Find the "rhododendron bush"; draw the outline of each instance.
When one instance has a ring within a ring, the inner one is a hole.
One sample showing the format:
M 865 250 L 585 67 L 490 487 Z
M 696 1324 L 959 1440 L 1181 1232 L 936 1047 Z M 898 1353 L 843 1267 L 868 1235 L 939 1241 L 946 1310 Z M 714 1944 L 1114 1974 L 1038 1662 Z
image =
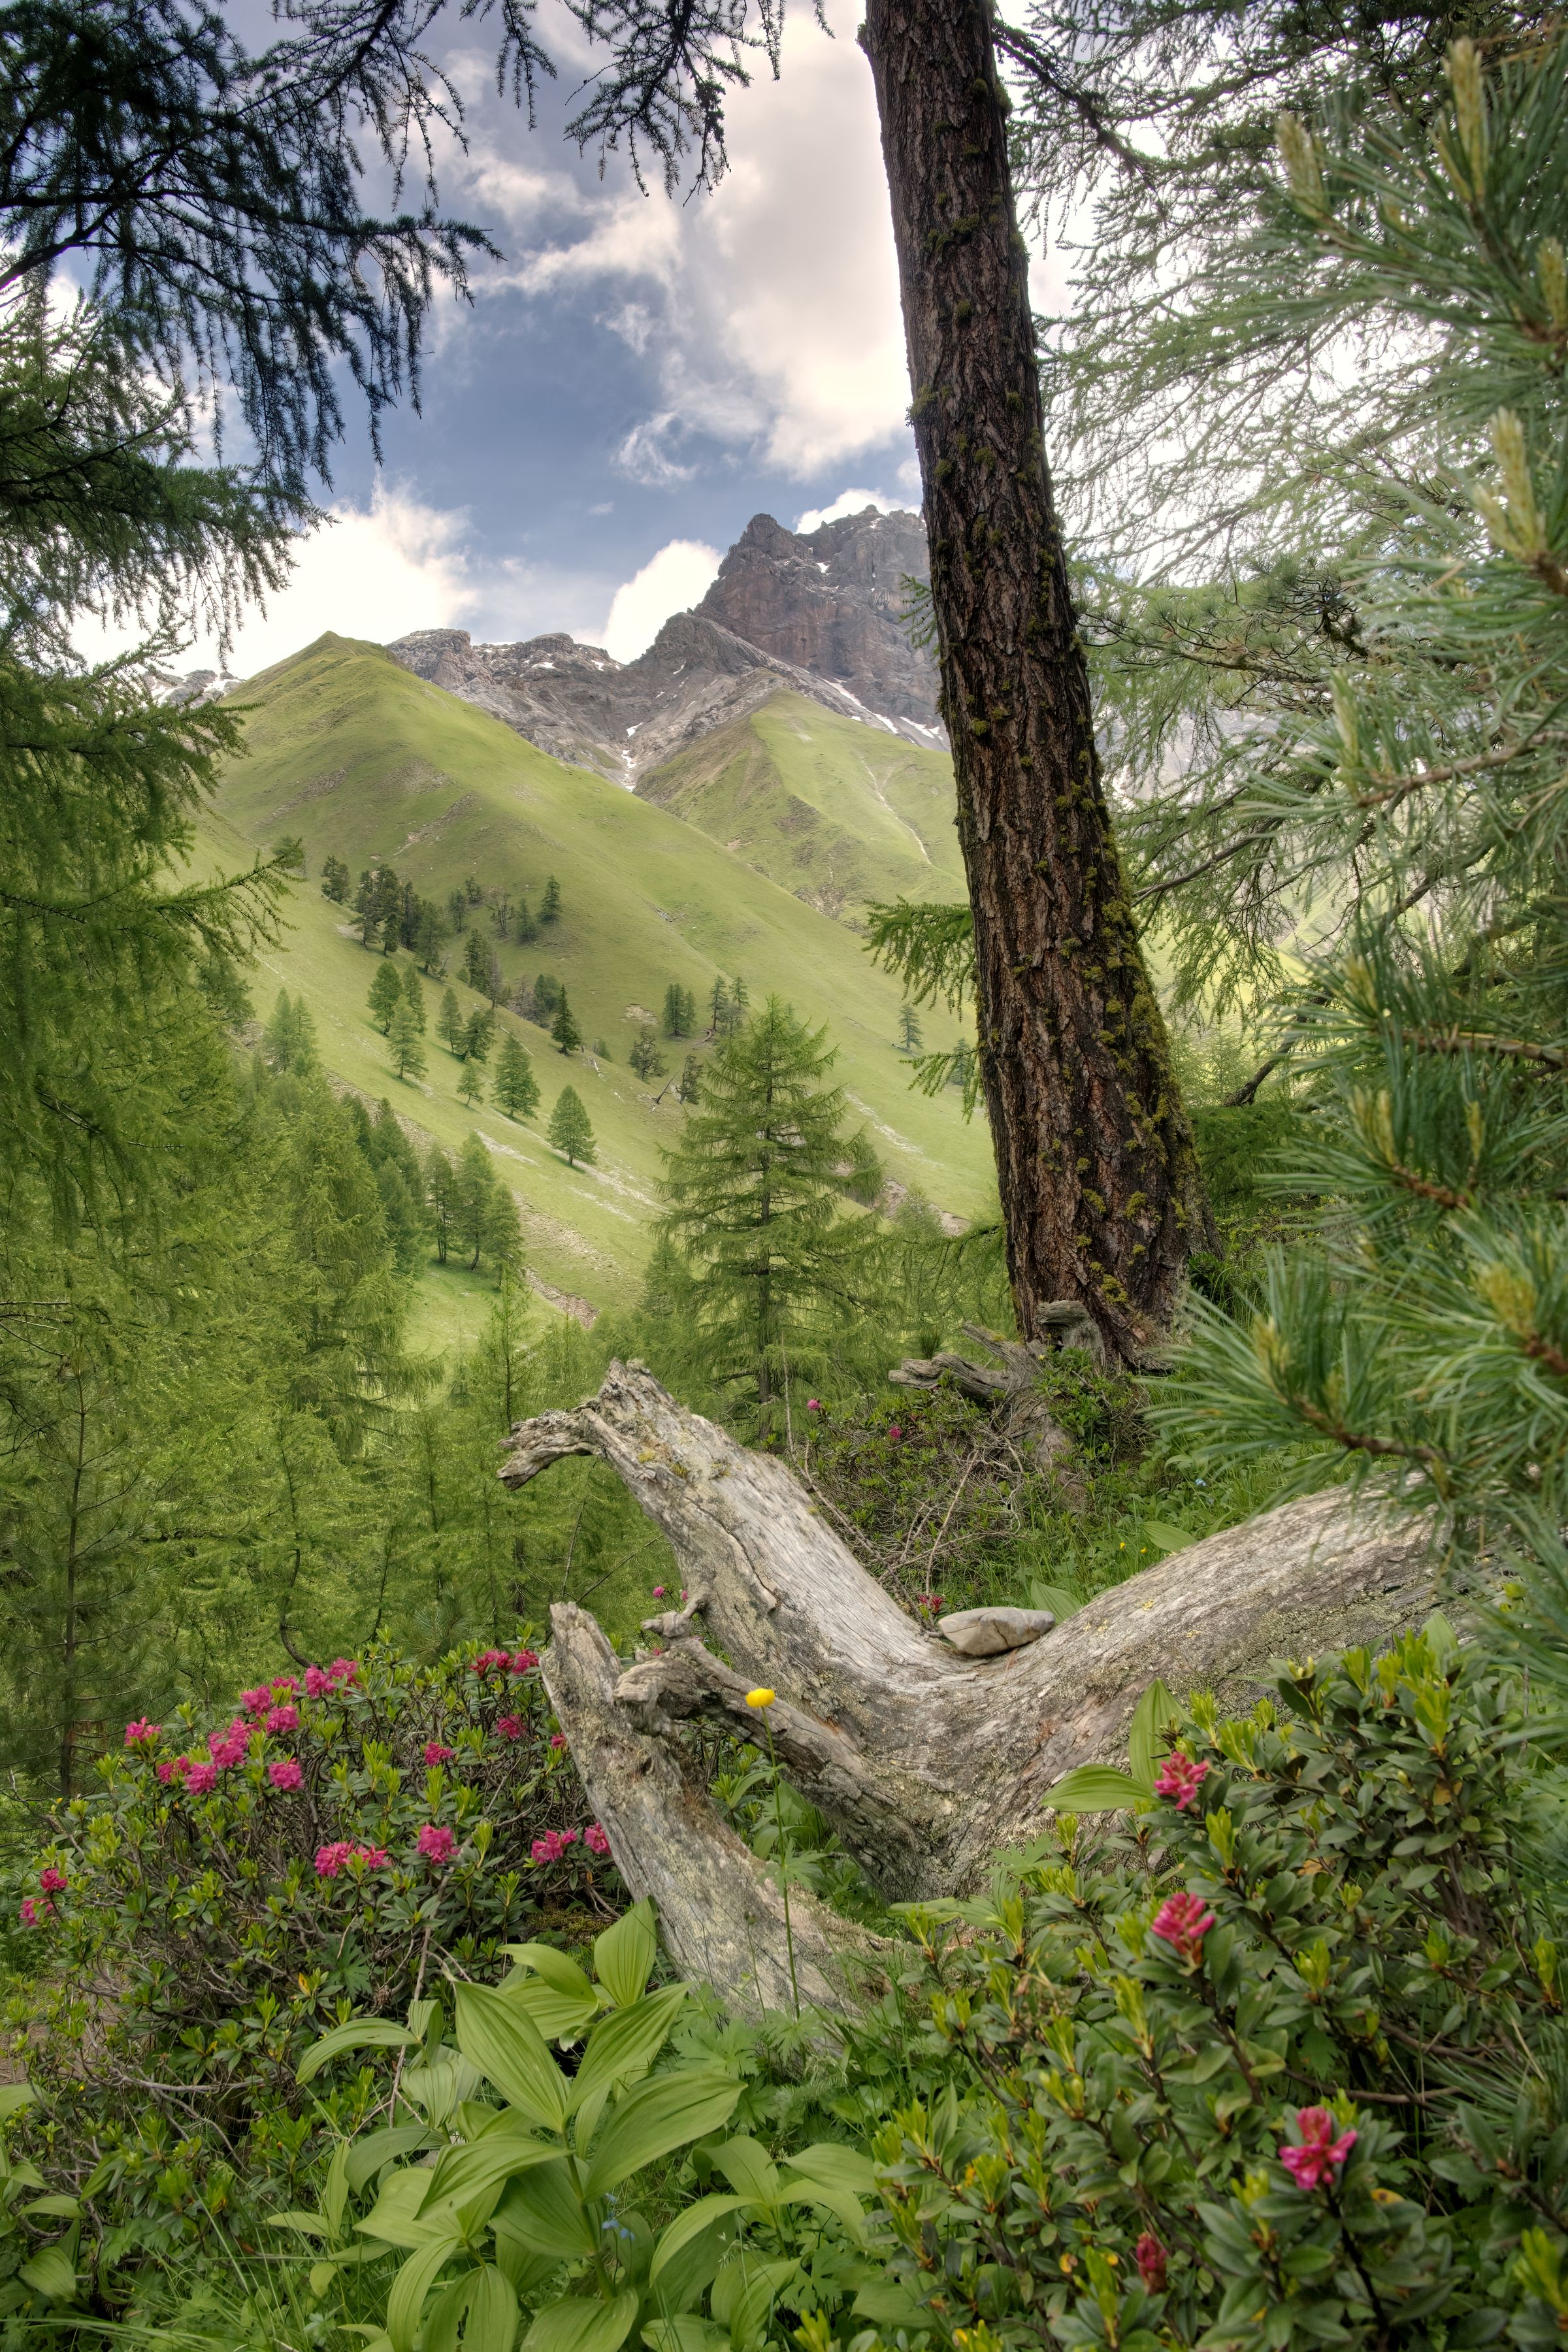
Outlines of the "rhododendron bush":
M 27 2033 L 26 2071 L 40 2095 L 39 2120 L 85 2122 L 72 2161 L 84 2173 L 159 2110 L 183 2132 L 215 2132 L 230 2153 L 263 2107 L 282 2097 L 298 2109 L 292 2066 L 300 2049 L 351 2010 L 404 2013 L 422 1977 L 434 1983 L 443 1968 L 488 1971 L 501 1944 L 555 1927 L 589 1935 L 620 1906 L 624 1893 L 552 1717 L 533 1650 L 520 1643 L 416 1668 L 388 1649 L 276 1675 L 242 1693 L 214 1724 L 186 1706 L 170 1722 L 132 1721 L 118 1752 L 100 1760 L 95 1790 L 62 1807 L 22 1908 L 45 2000 Z

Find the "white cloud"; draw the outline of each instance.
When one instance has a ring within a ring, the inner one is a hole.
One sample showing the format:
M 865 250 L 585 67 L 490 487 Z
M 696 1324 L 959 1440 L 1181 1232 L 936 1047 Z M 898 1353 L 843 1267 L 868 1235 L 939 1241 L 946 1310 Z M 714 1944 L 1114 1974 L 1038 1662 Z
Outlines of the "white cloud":
M 795 527 L 797 533 L 809 534 L 826 523 L 863 512 L 868 505 L 884 513 L 898 510 L 904 502 L 876 490 L 851 488 L 841 492 L 830 504 L 822 508 L 808 509 L 798 518 Z
M 644 420 L 626 434 L 614 453 L 614 464 L 627 478 L 647 487 L 668 488 L 692 478 L 697 468 L 679 460 L 668 445 L 671 437 L 679 437 L 680 421 L 668 413 Z
M 617 661 L 631 661 L 650 645 L 666 619 L 699 602 L 719 572 L 720 552 L 704 543 L 678 539 L 666 544 L 635 576 L 616 590 L 600 642 Z

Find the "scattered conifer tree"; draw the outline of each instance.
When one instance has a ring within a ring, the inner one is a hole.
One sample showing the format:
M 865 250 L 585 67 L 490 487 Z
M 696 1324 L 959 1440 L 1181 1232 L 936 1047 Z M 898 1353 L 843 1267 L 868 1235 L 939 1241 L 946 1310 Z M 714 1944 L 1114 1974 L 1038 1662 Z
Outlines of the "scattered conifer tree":
M 483 890 L 477 878 L 470 875 L 465 878 L 463 888 L 467 905 L 471 908 L 480 906 L 483 901 Z
M 569 1006 L 565 991 L 563 987 L 560 992 L 551 1028 L 551 1034 L 561 1052 L 565 1055 L 579 1049 L 582 1044 L 582 1036 Z
M 466 1024 L 455 990 L 448 986 L 444 992 L 437 1021 L 437 1033 L 455 1056 L 462 1058 Z
M 302 997 L 296 999 L 280 991 L 262 1041 L 268 1060 L 274 1070 L 299 1077 L 308 1077 L 319 1068 L 319 1055 L 312 1017 Z
M 418 961 L 425 971 L 434 976 L 441 961 L 441 950 L 445 934 L 442 916 L 433 901 L 424 901 L 421 905 L 416 939 L 414 944 Z
M 645 1025 L 638 1030 L 628 1056 L 630 1066 L 638 1077 L 646 1082 L 663 1074 L 667 1066 L 660 1050 L 657 1034 L 651 1025 Z
M 449 1156 L 438 1144 L 432 1144 L 424 1165 L 425 1195 L 430 1215 L 438 1263 L 447 1264 L 457 1213 L 457 1173 Z
M 369 1008 L 372 1018 L 384 1034 L 388 1034 L 394 1013 L 405 1002 L 402 982 L 396 966 L 384 961 L 375 971 L 369 992 Z
M 458 1096 L 466 1107 L 471 1108 L 482 1099 L 484 1088 L 484 1076 L 482 1066 L 477 1059 L 466 1057 L 463 1062 L 458 1086 Z
M 476 929 L 468 932 L 466 940 L 463 961 L 463 975 L 470 987 L 480 992 L 484 992 L 489 975 L 490 954 L 483 935 Z
M 907 1001 L 900 1008 L 898 1019 L 898 1045 L 901 1052 L 911 1055 L 920 1053 L 923 1043 L 921 1026 L 915 1007 Z
M 539 925 L 528 906 L 526 899 L 520 898 L 514 915 L 514 929 L 516 938 L 521 944 L 530 944 L 538 938 Z
M 352 887 L 350 870 L 343 860 L 330 853 L 324 859 L 321 866 L 321 887 L 322 895 L 335 904 L 345 904 L 350 898 Z
M 470 1250 L 470 1268 L 478 1268 L 496 1192 L 500 1189 L 491 1157 L 478 1132 L 470 1132 L 458 1155 L 454 1192 L 455 1205 L 454 1237 L 460 1246 Z
M 488 957 L 484 990 L 492 1009 L 500 1004 L 507 994 L 507 987 L 499 957 L 492 949 Z
M 521 1223 L 515 1196 L 504 1181 L 495 1180 L 483 1211 L 480 1236 L 480 1252 L 495 1266 L 499 1284 L 508 1273 L 515 1276 L 523 1271 L 524 1250 Z
M 542 971 L 536 975 L 532 994 L 533 1017 L 540 1025 L 548 1025 L 564 994 L 563 984 L 553 975 Z
M 305 843 L 300 835 L 286 835 L 277 838 L 273 845 L 273 858 L 285 872 L 304 878 L 307 869 Z
M 666 1153 L 664 1234 L 681 1249 L 692 1268 L 701 1320 L 724 1351 L 723 1371 L 754 1380 L 762 1430 L 766 1435 L 788 1341 L 802 1319 L 826 1306 L 846 1307 L 852 1302 L 857 1238 L 839 1204 L 846 1154 L 843 1091 L 822 1084 L 834 1058 L 824 1029 L 813 1032 L 779 999 L 772 996 L 760 1014 L 719 1048 L 704 1072 L 700 1101 L 688 1111 L 679 1144 Z
M 547 925 L 557 919 L 562 910 L 562 896 L 556 877 L 552 874 L 548 878 L 540 904 L 538 918 L 540 923 Z
M 691 1035 L 696 1024 L 695 1001 L 692 991 L 673 981 L 666 990 L 663 1012 L 664 1033 L 673 1040 Z
M 426 1222 L 422 1198 L 412 1189 L 400 1163 L 389 1159 L 382 1161 L 375 1172 L 387 1237 L 398 1272 L 405 1276 L 417 1274 L 425 1258 Z
M 384 866 L 377 871 L 375 885 L 374 919 L 384 955 L 392 955 L 402 941 L 404 902 L 404 888 L 393 867 Z
M 595 1139 L 585 1108 L 574 1088 L 569 1086 L 563 1088 L 552 1113 L 547 1132 L 550 1143 L 566 1156 L 572 1166 L 583 1162 L 593 1165 L 596 1155 Z
M 678 1097 L 683 1104 L 689 1105 L 698 1099 L 702 1083 L 702 1066 L 696 1054 L 687 1054 L 677 1087 Z
M 471 1012 L 465 1025 L 462 1045 L 463 1058 L 480 1064 L 487 1061 L 494 1035 L 495 1024 L 494 1008 L 486 1006 Z
M 528 1054 L 515 1033 L 509 1028 L 502 1038 L 493 1087 L 493 1100 L 510 1118 L 530 1118 L 539 1106 L 540 1090 Z
M 466 932 L 468 917 L 468 904 L 466 893 L 461 887 L 456 887 L 447 898 L 447 913 L 455 934 L 460 937 Z
M 717 1037 L 727 1033 L 730 995 L 726 980 L 722 974 L 717 974 L 714 980 L 710 995 L 710 1033 Z
M 423 984 L 416 966 L 411 963 L 404 971 L 404 997 L 409 1012 L 421 1035 L 426 1034 L 427 1024 L 427 1014 Z
M 399 1078 L 423 1076 L 426 1067 L 426 1056 L 421 1026 L 400 992 L 387 1034 L 394 1065 Z

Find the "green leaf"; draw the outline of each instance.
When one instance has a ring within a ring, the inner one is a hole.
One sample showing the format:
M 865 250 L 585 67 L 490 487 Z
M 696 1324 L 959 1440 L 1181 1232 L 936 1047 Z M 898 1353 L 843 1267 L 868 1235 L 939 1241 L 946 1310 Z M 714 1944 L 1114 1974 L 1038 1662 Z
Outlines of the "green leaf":
M 628 2007 L 641 1997 L 657 1955 L 657 1933 L 654 1909 L 651 1901 L 644 1897 L 596 1939 L 594 1949 L 595 1974 L 618 2008 Z
M 1146 1687 L 1134 1711 L 1129 1730 L 1129 1762 L 1132 1777 L 1144 1786 L 1145 1793 L 1152 1795 L 1158 1759 L 1164 1751 L 1163 1733 L 1166 1726 L 1181 1713 L 1173 1697 L 1158 1676 Z
M 59 2247 L 51 2245 L 41 2250 L 21 2267 L 18 2275 L 26 2285 L 51 2301 L 67 2301 L 74 2299 L 78 2291 L 77 2273 L 72 2263 Z
M 1141 1521 L 1138 1529 L 1139 1540 L 1163 1558 L 1189 1547 L 1199 1539 L 1190 1531 L 1174 1524 L 1151 1518 Z
M 423 2125 L 384 2126 L 350 2142 L 344 2177 L 352 2192 L 357 2194 L 385 2164 L 426 2146 L 432 2136 Z
M 1084 1605 L 1068 1588 L 1035 1580 L 1029 1586 L 1030 1604 L 1036 1610 L 1049 1611 L 1057 1617 L 1058 1623 L 1078 1612 Z
M 1445 1671 L 1458 1653 L 1459 1645 L 1457 1634 L 1449 1619 L 1441 1611 L 1434 1611 L 1424 1622 L 1421 1630 L 1440 1669 Z
M 12 2116 L 36 2102 L 38 2094 L 29 2083 L 24 2081 L 0 2085 L 0 2122 L 9 2120 Z
M 730 2338 L 727 2331 L 695 2314 L 686 2314 L 651 2323 L 642 2330 L 642 2341 L 653 2352 L 728 2352 Z
M 921 2305 L 900 2282 L 889 2277 L 866 2285 L 857 2294 L 852 2308 L 854 2315 L 868 2319 L 879 2327 L 912 2329 L 921 2326 L 926 2317 Z
M 569 2104 L 574 2112 L 591 2092 L 602 2085 L 616 2087 L 647 2073 L 663 2045 L 686 1999 L 689 1988 L 678 1983 L 617 2010 L 603 2019 L 589 2034 L 571 2090 Z
M 741 2209 L 748 2200 L 738 2195 L 712 2194 L 700 2198 L 677 2216 L 661 2233 L 650 2265 L 650 2284 L 657 2284 L 676 2257 L 716 2221 Z
M 584 2193 L 595 2199 L 666 2153 L 718 2128 L 730 2116 L 741 2095 L 742 2084 L 714 2067 L 686 2067 L 640 2084 L 628 2092 L 612 2110 L 595 2149 Z
M 290 2210 L 267 2217 L 267 2226 L 292 2230 L 310 2238 L 325 2239 L 331 2234 L 328 2226 L 317 2214 L 296 2210 Z
M 364 2048 L 381 2049 L 405 2047 L 416 2042 L 418 2038 L 406 2028 L 385 2019 L 352 2020 L 328 2032 L 309 2047 L 300 2061 L 295 2074 L 298 2084 L 305 2084 L 331 2060 L 345 2053 Z
M 321 2202 L 321 2209 L 334 2239 L 339 2232 L 347 2206 L 348 2195 L 347 2170 L 349 2142 L 344 2138 L 337 2144 L 329 2166 Z
M 400 2249 L 414 2250 L 449 2234 L 449 2221 L 422 2221 L 420 2214 L 431 2177 L 427 2168 L 404 2168 L 384 2182 L 376 2203 L 368 2216 L 355 2225 L 358 2232 Z
M 870 2159 L 860 2151 L 843 2143 L 818 2143 L 782 2160 L 787 2168 L 800 2173 L 813 2180 L 863 2197 L 874 2197 L 878 2194 L 877 2172 Z
M 568 2297 L 539 2314 L 523 2340 L 523 2352 L 618 2352 L 637 2317 L 640 2299 L 635 2290 L 626 2291 L 612 2303 L 595 2299 Z
M 448 2231 L 413 2253 L 400 2269 L 390 2294 L 387 2309 L 387 2330 L 394 2352 L 412 2352 L 426 2294 L 446 2262 L 460 2250 L 460 2242 Z
M 1142 1782 L 1119 1769 L 1100 1765 L 1088 1765 L 1076 1769 L 1047 1791 L 1044 1801 L 1062 1812 L 1088 1813 L 1124 1809 L 1152 1798 L 1152 1782 Z
M 514 1998 L 481 1986 L 459 1985 L 456 1994 L 456 2033 L 460 2053 L 516 2107 L 534 2122 L 560 2132 L 567 2116 L 567 2087 L 538 2029 Z
M 752 2137 L 743 2135 L 731 2138 L 712 2152 L 713 2162 L 737 2193 L 755 2203 L 771 2204 L 776 2201 L 780 2186 L 778 2174 L 765 2148 Z
M 784 2287 L 799 2273 L 799 2263 L 790 2258 L 761 2260 L 742 2247 L 727 2262 L 713 2284 L 709 2305 L 715 2318 L 729 2328 L 731 2344 L 738 2348 L 762 2332 Z
M 82 2206 L 75 2196 L 60 2193 L 50 2193 L 29 2201 L 22 2210 L 29 2216 L 39 2215 L 72 2220 L 80 2220 Z
M 487 2263 L 474 2274 L 463 2337 L 466 2352 L 512 2352 L 519 2322 L 518 2298 L 509 2281 L 496 2265 Z
M 528 2137 L 520 2132 L 500 2132 L 446 2149 L 433 2171 L 426 2173 L 429 2185 L 421 2211 L 447 2200 L 463 2203 L 541 2164 L 560 2158 L 559 2147 L 550 2142 Z
M 529 2016 L 545 2041 L 574 2042 L 579 2039 L 601 2013 L 599 2002 L 590 1989 L 585 1999 L 574 1997 L 538 1978 L 523 1977 L 510 1979 L 500 1989 L 504 1998 Z
M 598 2244 L 595 2230 L 576 2189 L 567 2159 L 559 2158 L 511 2181 L 495 2215 L 495 2225 L 533 2251 L 558 2263 L 594 2254 Z
M 521 1969 L 532 1972 L 547 1985 L 575 2001 L 586 2001 L 596 2009 L 597 2004 L 591 1981 L 578 1965 L 563 1953 L 554 1948 L 536 1941 L 501 1947 L 504 1955 L 517 1962 Z M 502 1990 L 515 1989 L 509 1983 Z

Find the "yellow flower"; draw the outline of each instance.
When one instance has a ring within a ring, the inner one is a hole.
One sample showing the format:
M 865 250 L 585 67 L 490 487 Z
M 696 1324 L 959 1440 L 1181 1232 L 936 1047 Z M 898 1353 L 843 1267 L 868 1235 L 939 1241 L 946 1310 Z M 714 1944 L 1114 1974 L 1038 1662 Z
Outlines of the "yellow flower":
M 764 1709 L 775 1702 L 775 1692 L 770 1688 L 759 1687 L 749 1691 L 746 1696 L 746 1704 L 751 1707 L 757 1709 Z

